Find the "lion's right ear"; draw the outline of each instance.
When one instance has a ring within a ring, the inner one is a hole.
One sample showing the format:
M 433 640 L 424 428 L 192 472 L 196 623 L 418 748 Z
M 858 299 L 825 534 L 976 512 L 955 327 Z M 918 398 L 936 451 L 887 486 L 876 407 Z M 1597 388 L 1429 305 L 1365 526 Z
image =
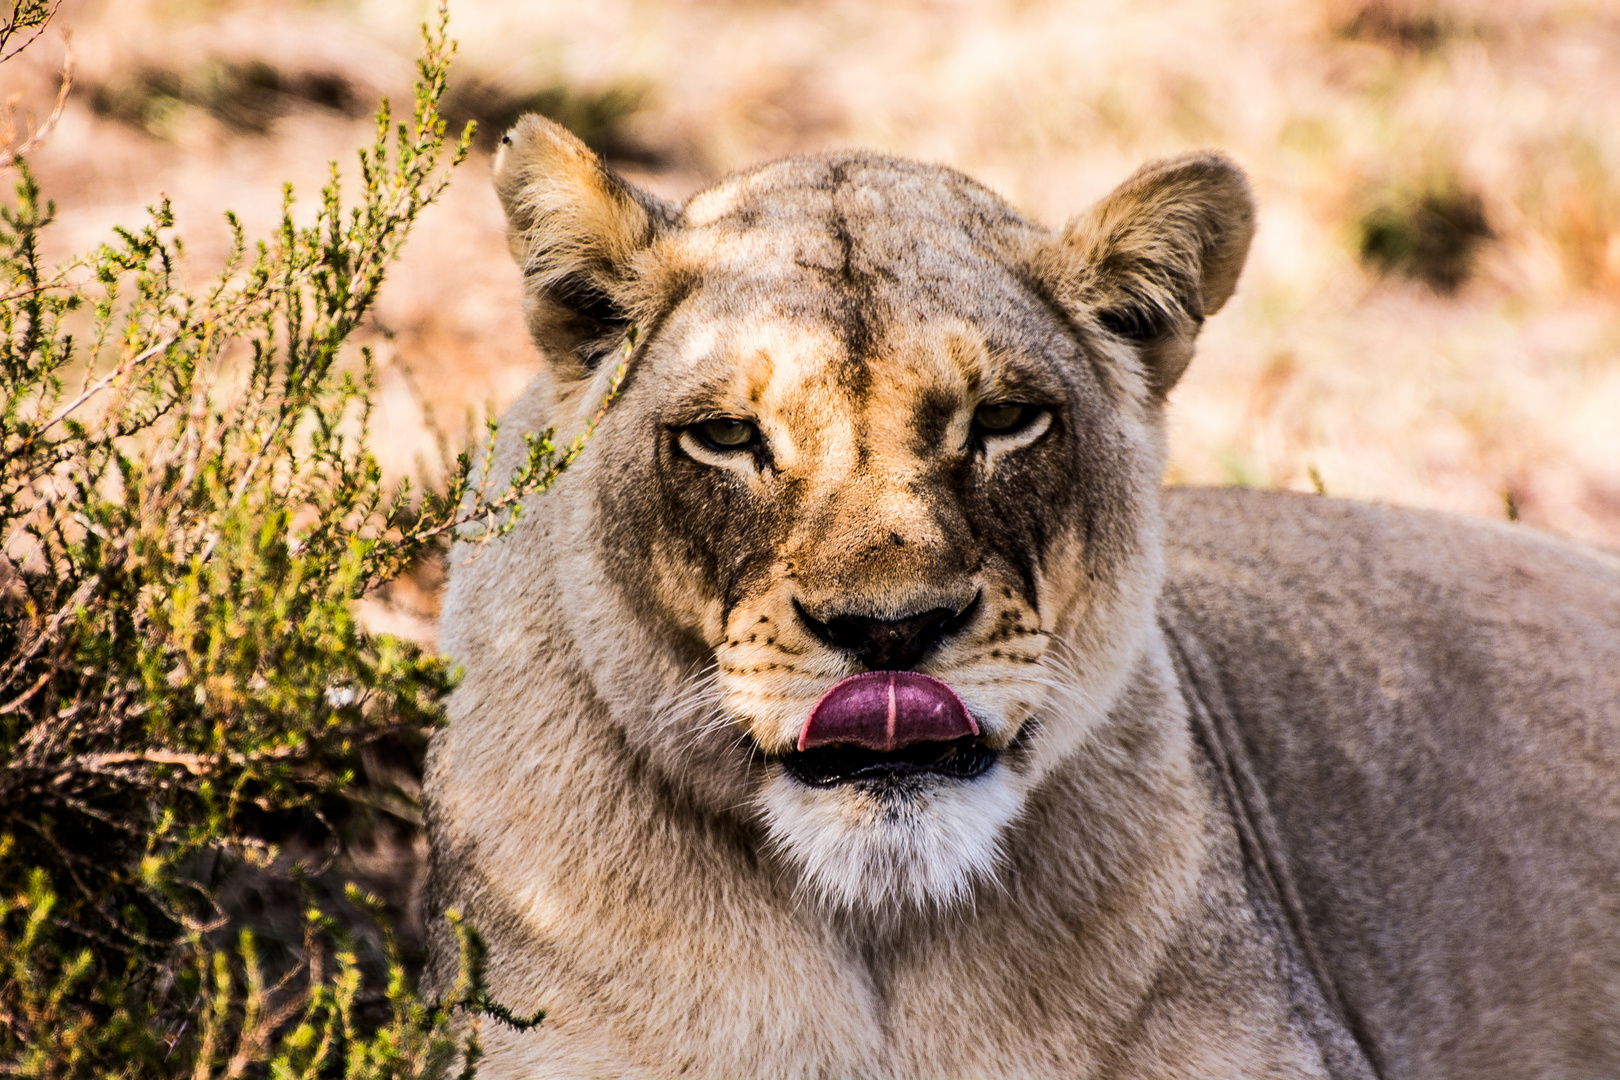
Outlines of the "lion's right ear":
M 526 315 L 532 339 L 565 379 L 586 374 L 620 343 L 637 316 L 636 261 L 674 217 L 672 208 L 621 179 L 572 133 L 544 117 L 528 114 L 504 136 L 494 164 L 494 183 L 507 216 L 509 248 L 524 274 Z

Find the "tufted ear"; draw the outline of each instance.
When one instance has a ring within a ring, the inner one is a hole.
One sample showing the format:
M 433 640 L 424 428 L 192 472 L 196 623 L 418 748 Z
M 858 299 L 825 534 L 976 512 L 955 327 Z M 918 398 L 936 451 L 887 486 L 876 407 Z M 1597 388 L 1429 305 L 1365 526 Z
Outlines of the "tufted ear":
M 524 274 L 526 315 L 532 339 L 565 378 L 586 374 L 616 346 L 635 317 L 635 264 L 638 257 L 673 219 L 674 211 L 660 200 L 629 185 L 605 166 L 601 159 L 565 128 L 543 117 L 528 114 L 504 136 L 494 164 L 494 184 L 507 216 L 509 248 Z
M 1195 338 L 1204 319 L 1218 310 L 1233 293 L 1254 231 L 1254 202 L 1245 177 L 1235 165 L 1217 154 L 1204 152 L 1147 164 L 1064 230 L 1054 248 L 1045 253 L 1043 271 L 1059 301 L 1074 314 L 1135 348 L 1142 360 L 1150 391 L 1161 401 L 1182 374 L 1192 356 Z

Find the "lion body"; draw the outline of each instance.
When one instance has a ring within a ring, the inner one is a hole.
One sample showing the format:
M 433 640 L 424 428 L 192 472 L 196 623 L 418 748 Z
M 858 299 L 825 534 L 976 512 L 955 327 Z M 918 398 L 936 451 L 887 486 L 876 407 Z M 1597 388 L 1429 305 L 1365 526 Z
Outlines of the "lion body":
M 520 460 L 519 433 L 583 423 L 614 376 L 600 343 L 640 327 L 626 388 L 583 456 L 507 538 L 455 553 L 441 640 L 467 671 L 428 761 L 433 905 L 460 908 L 488 939 L 493 995 L 514 1009 L 548 1011 L 538 1032 L 486 1027 L 489 1076 L 1596 1077 L 1620 1069 L 1620 573 L 1614 559 L 1520 529 L 1318 499 L 1233 492 L 1160 492 L 1163 397 L 1188 359 L 1198 324 L 1230 295 L 1249 238 L 1250 202 L 1236 171 L 1209 157 L 1150 167 L 1060 236 L 1038 229 L 957 173 L 862 155 L 785 162 L 732 179 L 675 210 L 627 188 L 560 130 L 530 119 L 516 129 L 496 171 L 547 372 L 508 415 L 496 472 Z M 826 630 L 843 618 L 888 628 L 923 608 L 961 616 L 913 667 L 961 694 L 989 771 L 808 783 L 793 769 L 809 713 L 830 686 L 877 663 Z M 754 434 L 732 448 L 702 434 L 715 416 Z M 434 959 L 442 980 L 455 956 L 441 938 Z
M 1170 566 L 1161 620 L 1196 659 L 1196 681 L 1240 761 L 1246 800 L 1273 832 L 1268 844 L 1295 888 L 1300 929 L 1318 945 L 1321 963 L 1386 1077 L 1603 1076 L 1620 1062 L 1620 642 L 1620 560 L 1522 527 L 1306 497 L 1186 490 L 1167 497 Z

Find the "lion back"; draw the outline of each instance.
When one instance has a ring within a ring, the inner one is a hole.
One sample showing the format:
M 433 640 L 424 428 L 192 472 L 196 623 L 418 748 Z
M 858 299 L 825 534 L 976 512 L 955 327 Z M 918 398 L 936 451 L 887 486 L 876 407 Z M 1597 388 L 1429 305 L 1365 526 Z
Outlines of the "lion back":
M 1599 1075 L 1620 1075 L 1620 560 L 1519 526 L 1307 496 L 1185 489 L 1166 493 L 1169 578 L 1160 611 L 1217 732 L 1254 833 L 1292 902 L 1292 915 L 1383 1075 L 1428 1077 L 1515 1074 Z

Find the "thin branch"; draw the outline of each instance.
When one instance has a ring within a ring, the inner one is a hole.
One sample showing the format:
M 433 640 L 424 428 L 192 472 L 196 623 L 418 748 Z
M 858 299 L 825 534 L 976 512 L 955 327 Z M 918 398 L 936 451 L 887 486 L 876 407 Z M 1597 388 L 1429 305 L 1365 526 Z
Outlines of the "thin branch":
M 60 84 L 54 105 L 43 124 L 35 127 L 30 123 L 31 133 L 19 144 L 0 149 L 0 170 L 12 167 L 20 159 L 39 147 L 53 132 L 60 120 L 74 82 L 74 56 L 71 46 L 71 35 L 65 31 L 63 35 L 65 52 L 62 66 L 59 76 Z M 7 144 L 14 136 L 14 102 L 7 102 L 5 124 Z M 37 34 L 1 60 L 14 56 L 34 40 Z
M 0 305 L 59 288 L 73 288 L 66 282 L 67 271 L 63 270 L 47 280 L 43 281 L 36 285 L 0 295 Z
M 0 65 L 11 59 L 23 51 L 42 33 L 60 6 L 60 0 L 52 0 L 48 3 L 29 2 L 31 0 L 16 0 L 10 17 L 0 22 L 0 50 L 4 50 L 13 35 L 20 29 L 34 29 L 34 33 L 21 44 L 0 56 Z
M 46 423 L 30 431 L 30 440 L 7 455 L 7 460 L 25 453 L 32 442 L 63 421 L 88 400 L 115 382 L 141 363 L 166 350 L 176 340 L 174 335 L 170 335 L 124 361 L 106 375 L 87 387 L 71 402 L 61 408 Z

